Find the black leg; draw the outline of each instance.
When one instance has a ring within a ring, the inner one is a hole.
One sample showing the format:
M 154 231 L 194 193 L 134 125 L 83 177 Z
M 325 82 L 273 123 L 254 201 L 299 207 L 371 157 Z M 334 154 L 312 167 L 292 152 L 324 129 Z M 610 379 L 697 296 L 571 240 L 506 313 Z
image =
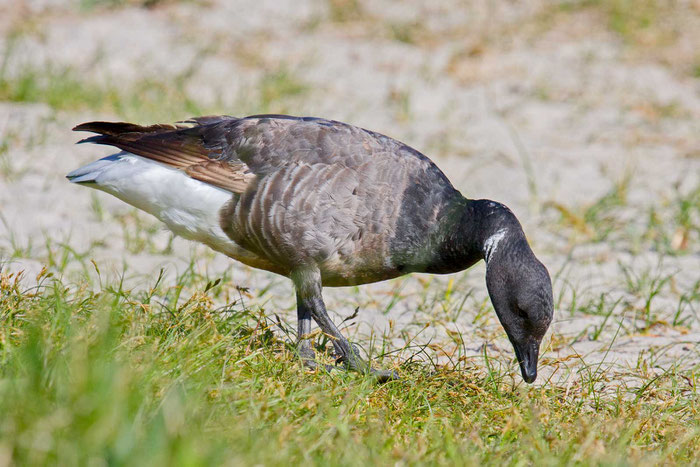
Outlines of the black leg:
M 361 372 L 370 370 L 367 365 L 359 356 L 353 347 L 337 328 L 328 315 L 322 298 L 318 297 L 312 297 L 305 300 L 311 310 L 312 316 L 323 332 L 330 337 L 334 346 L 336 354 L 339 358 L 349 369 Z
M 315 358 L 315 352 L 312 346 L 312 341 L 310 337 L 312 324 L 312 312 L 301 298 L 297 292 L 297 310 L 298 326 L 297 349 L 303 363 L 306 367 L 314 370 L 321 367 L 327 371 L 331 371 L 334 367 L 330 365 L 319 364 Z
M 311 311 L 300 298 L 297 292 L 297 313 L 298 323 L 297 348 L 299 355 L 303 361 L 304 365 L 312 369 L 316 369 L 319 365 L 315 360 L 315 353 L 312 347 L 311 339 L 309 336 L 311 332 L 312 320 L 312 316 Z
M 318 270 L 307 270 L 300 273 L 291 275 L 297 289 L 297 297 L 300 339 L 303 337 L 302 328 L 308 325 L 310 331 L 310 322 L 301 318 L 308 318 L 307 312 L 326 335 L 330 337 L 340 361 L 349 369 L 360 372 L 372 372 L 379 380 L 384 381 L 398 378 L 394 371 L 384 371 L 372 370 L 368 364 L 361 359 L 357 351 L 342 334 L 329 317 L 322 298 L 320 275 Z M 300 341 L 300 355 L 304 344 Z

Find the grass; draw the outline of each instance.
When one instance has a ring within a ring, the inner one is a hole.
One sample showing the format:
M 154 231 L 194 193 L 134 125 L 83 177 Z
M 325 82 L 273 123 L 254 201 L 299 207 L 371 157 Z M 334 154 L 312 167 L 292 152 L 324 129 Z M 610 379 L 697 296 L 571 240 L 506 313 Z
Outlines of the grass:
M 359 0 L 327 0 L 327 6 L 329 14 L 329 18 L 332 22 L 341 23 L 361 20 L 365 18 L 365 13 Z
M 100 279 L 101 285 L 91 286 L 85 279 L 72 282 L 43 270 L 34 282 L 5 271 L 0 277 L 0 458 L 15 464 L 83 464 L 90 463 L 168 465 L 217 464 L 281 464 L 298 463 L 355 465 L 404 463 L 473 464 L 658 463 L 695 461 L 700 450 L 700 424 L 698 416 L 697 371 L 670 371 L 635 385 L 619 384 L 611 397 L 596 389 L 606 378 L 593 364 L 569 388 L 550 384 L 539 387 L 514 386 L 497 357 L 491 356 L 485 371 L 462 361 L 448 367 L 406 362 L 399 368 L 403 379 L 380 386 L 366 376 L 336 372 L 330 374 L 305 372 L 294 355 L 286 325 L 246 304 L 244 293 L 223 281 L 196 275 L 190 267 L 169 285 L 162 273 L 139 290 L 125 290 L 119 280 Z M 223 308 L 214 303 L 228 295 L 236 298 Z M 443 297 L 459 302 L 448 288 Z M 385 359 L 374 365 L 390 365 Z
M 608 31 L 619 40 L 625 52 L 625 58 L 640 62 L 656 62 L 675 72 L 681 77 L 694 76 L 698 58 L 696 53 L 686 53 L 685 44 L 698 42 L 698 8 L 696 3 L 664 0 L 560 0 L 556 2 L 545 2 L 540 10 L 533 17 L 534 34 L 540 34 L 550 28 L 555 27 L 562 21 L 587 22 L 593 35 L 603 30 Z
M 265 73 L 262 77 L 259 87 L 259 101 L 253 107 L 263 112 L 270 112 L 275 111 L 280 112 L 293 111 L 285 106 L 285 100 L 302 96 L 309 91 L 308 86 L 288 70 L 281 69 L 279 70 Z
M 40 68 L 27 66 L 12 76 L 0 73 L 0 101 L 47 104 L 51 109 L 62 111 L 88 110 L 112 114 L 127 121 L 166 122 L 179 120 L 191 116 L 210 114 L 222 114 L 249 109 L 253 112 L 273 112 L 282 113 L 292 111 L 295 102 L 309 90 L 308 86 L 287 70 L 272 71 L 264 74 L 255 88 L 241 91 L 240 102 L 228 105 L 219 100 L 211 105 L 202 106 L 191 97 L 187 89 L 191 71 L 187 71 L 177 76 L 160 79 L 148 78 L 126 86 L 109 83 L 101 85 L 79 78 L 77 73 L 69 67 L 60 68 L 51 66 Z M 6 150 L 0 145 L 0 170 L 7 172 L 2 156 Z
M 571 337 L 554 330 L 542 355 L 540 386 L 526 386 L 517 375 L 511 350 L 498 348 L 504 336 L 481 286 L 474 289 L 462 275 L 446 282 L 419 277 L 418 293 L 402 282 L 372 305 L 378 313 L 412 323 L 402 330 L 395 322 L 392 336 L 374 335 L 358 341 L 374 357 L 373 366 L 397 368 L 403 379 L 380 386 L 363 374 L 305 372 L 294 353 L 294 327 L 224 275 L 210 277 L 191 265 L 173 279 L 163 270 L 140 280 L 138 288 L 128 289 L 126 274 L 111 276 L 92 257 L 105 239 L 78 248 L 67 239 L 24 237 L 14 232 L 1 217 L 7 235 L 0 246 L 0 465 L 47 464 L 243 465 L 490 464 L 696 464 L 700 450 L 697 343 L 688 339 L 691 357 L 668 364 L 667 347 L 649 347 L 624 369 L 610 358 L 620 337 L 662 331 L 685 333 L 697 328 L 700 310 L 700 280 L 678 291 L 674 272 L 619 262 L 618 281 L 593 292 L 562 279 L 566 293 L 559 293 L 557 308 L 571 313 L 558 319 L 589 318 L 591 325 Z M 104 112 L 140 122 L 171 121 L 191 115 L 250 109 L 250 113 L 294 111 L 313 89 L 284 64 L 267 64 L 250 44 L 251 67 L 262 71 L 254 86 L 240 92 L 247 99 L 225 108 L 221 100 L 203 109 L 190 97 L 191 71 L 166 79 L 152 78 L 126 85 L 88 80 L 71 67 L 26 66 L 9 73 L 6 64 L 0 70 L 0 101 L 46 103 L 52 110 Z M 627 203 L 633 180 L 625 176 L 598 199 L 577 206 L 546 205 L 556 218 L 544 228 L 578 243 L 606 243 L 625 252 L 650 252 L 693 259 L 700 239 L 700 188 L 684 189 L 641 209 Z M 124 251 L 137 255 L 170 253 L 174 246 L 153 222 L 133 213 L 110 215 L 94 193 L 88 211 L 92 219 L 121 225 Z M 635 6 L 622 0 L 577 2 L 606 12 L 606 25 L 631 44 L 656 30 L 644 0 L 632 18 L 615 18 Z M 328 0 L 328 17 L 336 26 L 361 31 L 357 23 L 378 21 L 355 0 Z M 414 47 L 433 43 L 431 33 L 415 22 L 367 27 L 385 37 Z M 0 142 L 0 174 L 4 180 L 21 179 L 24 169 L 7 155 L 20 144 L 20 136 L 6 133 Z M 389 95 L 385 104 L 398 122 L 411 122 L 415 110 L 408 91 L 397 89 Z M 38 277 L 20 279 L 3 264 L 28 259 L 48 267 Z M 155 1 L 93 0 L 80 3 L 86 9 L 165 3 Z M 520 150 L 532 205 L 540 203 L 528 153 Z M 660 118 L 685 118 L 674 104 L 649 110 Z M 489 43 L 476 42 L 462 51 L 466 59 L 478 57 Z M 341 300 L 349 315 L 363 296 L 358 290 Z M 596 350 L 580 356 L 572 346 L 579 343 L 596 344 Z M 437 328 L 446 335 L 445 343 L 425 337 Z M 320 334 L 315 343 L 320 349 L 332 347 Z M 443 152 L 456 152 L 445 135 Z M 255 283 L 260 295 L 272 285 Z M 538 90 L 542 99 L 551 99 L 544 87 Z M 397 349 L 394 337 L 409 343 Z M 351 327 L 352 314 L 340 327 Z M 478 345 L 480 356 L 466 349 Z M 518 134 L 510 134 L 521 150 Z
M 391 89 L 387 97 L 386 103 L 388 108 L 392 110 L 394 115 L 394 119 L 399 122 L 406 123 L 412 121 L 411 98 L 410 91 L 397 89 Z
M 627 0 L 582 0 L 580 1 L 565 1 L 560 3 L 560 9 L 567 10 L 590 7 L 596 8 L 604 13 L 608 28 L 627 40 L 635 41 L 640 39 L 640 35 L 646 30 L 657 25 L 666 10 L 673 7 L 666 3 L 674 3 L 655 0 L 643 0 L 639 1 Z
M 631 208 L 627 200 L 627 196 L 632 180 L 628 175 L 612 184 L 610 190 L 592 202 L 579 206 L 569 207 L 557 202 L 545 202 L 544 207 L 559 214 L 559 224 L 573 243 L 600 242 L 617 242 L 624 241 L 632 251 L 655 250 L 661 253 L 671 255 L 683 255 L 692 254 L 696 251 L 693 247 L 700 239 L 700 186 L 682 190 L 678 188 L 669 198 L 653 198 L 647 206 Z
M 117 222 L 122 228 L 125 249 L 132 254 L 147 252 L 151 254 L 167 254 L 172 253 L 173 234 L 165 233 L 161 224 L 153 219 L 149 217 L 138 215 L 136 210 L 134 209 L 122 214 L 115 216 Z M 164 246 L 159 238 L 167 235 L 168 239 Z
M 71 111 L 88 109 L 93 111 L 113 113 L 125 119 L 146 118 L 158 119 L 165 118 L 172 120 L 184 115 L 196 115 L 202 111 L 185 93 L 183 80 L 176 77 L 172 81 L 164 82 L 153 79 L 145 79 L 137 83 L 132 87 L 125 87 L 114 84 L 101 85 L 81 79 L 72 68 L 47 65 L 43 67 L 25 66 L 11 76 L 6 73 L 0 73 L 0 101 L 27 103 L 43 103 L 55 110 L 66 110 Z
M 0 144 L 0 174 L 4 180 L 13 180 L 19 177 L 22 174 L 16 169 L 15 165 L 9 155 L 9 150 L 10 144 L 5 138 Z
M 220 96 L 207 105 L 199 104 L 188 88 L 193 78 L 198 61 L 204 57 L 205 51 L 187 68 L 175 76 L 149 77 L 130 83 L 122 83 L 112 79 L 101 82 L 83 76 L 76 70 L 68 65 L 45 64 L 41 65 L 26 64 L 10 66 L 13 57 L 18 54 L 16 38 L 6 44 L 0 65 L 0 101 L 23 103 L 43 103 L 57 111 L 70 111 L 87 110 L 115 115 L 124 120 L 150 123 L 158 121 L 169 122 L 183 119 L 189 116 L 234 113 L 280 113 L 291 112 L 311 88 L 283 65 L 264 71 L 255 85 L 240 89 L 235 102 L 224 102 Z M 0 174 L 9 173 L 13 171 L 4 155 L 8 149 L 4 143 L 0 143 Z
M 15 258 L 27 258 L 31 256 L 34 250 L 34 245 L 32 239 L 22 239 L 15 231 L 0 211 L 0 221 L 6 233 L 6 236 L 0 244 L 0 265 L 4 261 Z

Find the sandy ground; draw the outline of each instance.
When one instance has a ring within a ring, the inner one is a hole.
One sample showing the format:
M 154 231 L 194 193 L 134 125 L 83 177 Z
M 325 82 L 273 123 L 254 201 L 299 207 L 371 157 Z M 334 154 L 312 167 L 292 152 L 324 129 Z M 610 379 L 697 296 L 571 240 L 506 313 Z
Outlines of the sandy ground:
M 553 275 L 557 314 L 543 354 L 542 380 L 567 385 L 593 371 L 644 378 L 677 367 L 696 368 L 700 360 L 700 270 L 699 209 L 691 207 L 690 228 L 673 227 L 678 200 L 700 186 L 700 80 L 683 64 L 694 59 L 700 39 L 699 4 L 679 1 L 669 19 L 678 30 L 672 41 L 624 36 L 606 26 L 605 13 L 594 9 L 547 8 L 547 2 L 335 2 L 285 0 L 166 2 L 150 10 L 129 3 L 113 8 L 78 8 L 72 1 L 0 1 L 4 79 L 12 79 L 28 69 L 57 70 L 68 68 L 83 82 L 129 90 L 145 80 L 181 81 L 184 94 L 201 108 L 236 114 L 282 112 L 339 119 L 396 137 L 430 156 L 466 196 L 503 201 L 518 215 L 535 250 Z M 85 120 L 121 118 L 114 109 L 80 107 L 65 110 L 42 102 L 0 102 L 0 138 L 5 146 L 0 165 L 0 255 L 4 268 L 33 277 L 49 260 L 49 253 L 94 259 L 104 275 L 117 276 L 125 270 L 129 285 L 142 288 L 163 266 L 170 280 L 195 257 L 197 271 L 215 278 L 228 271 L 232 284 L 251 288 L 251 301 L 293 322 L 293 295 L 287 279 L 256 271 L 177 238 L 167 251 L 170 236 L 152 220 L 111 197 L 69 184 L 63 175 L 79 165 L 111 153 L 108 148 L 73 145 L 78 138 L 69 128 Z M 463 354 L 482 367 L 484 353 L 513 369 L 510 349 L 488 301 L 482 264 L 449 278 L 418 275 L 359 288 L 325 289 L 327 304 L 339 320 L 361 307 L 347 332 L 357 340 L 385 336 L 404 360 L 428 343 L 420 357 L 446 362 Z M 652 209 L 669 228 L 670 247 L 662 250 L 644 234 Z M 590 219 L 581 214 L 616 187 L 624 194 L 605 219 Z M 303 83 L 303 93 L 265 91 L 261 86 L 271 71 Z M 610 224 L 611 232 L 604 240 L 595 239 L 596 222 Z M 173 121 L 191 116 L 181 113 L 164 116 Z M 133 247 L 142 238 L 148 247 Z

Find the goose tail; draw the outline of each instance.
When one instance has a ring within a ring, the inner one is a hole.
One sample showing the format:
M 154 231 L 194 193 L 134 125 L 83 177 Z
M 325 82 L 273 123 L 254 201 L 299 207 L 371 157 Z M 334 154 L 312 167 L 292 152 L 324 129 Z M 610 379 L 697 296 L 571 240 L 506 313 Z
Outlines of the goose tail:
M 173 232 L 186 238 L 201 241 L 210 244 L 230 243 L 219 225 L 219 211 L 231 199 L 232 193 L 191 178 L 183 172 L 126 152 L 120 152 L 85 165 L 69 173 L 67 177 L 71 182 L 106 192 L 139 209 L 153 215 L 167 225 Z
M 115 154 L 93 162 L 92 162 L 72 171 L 65 176 L 70 182 L 78 184 L 84 184 L 88 185 L 92 184 L 97 185 L 99 177 L 111 171 L 115 168 L 115 164 L 119 163 L 123 154 Z

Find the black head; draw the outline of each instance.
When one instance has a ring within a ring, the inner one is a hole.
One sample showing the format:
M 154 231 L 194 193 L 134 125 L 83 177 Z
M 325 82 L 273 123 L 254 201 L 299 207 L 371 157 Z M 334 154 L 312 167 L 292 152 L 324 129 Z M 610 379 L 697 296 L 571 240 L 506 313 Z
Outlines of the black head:
M 522 376 L 526 383 L 534 382 L 537 375 L 537 366 L 540 344 L 553 318 L 552 286 L 549 274 L 544 265 L 534 256 L 521 231 L 511 232 L 503 232 L 496 249 L 486 247 L 487 272 L 486 279 L 488 289 L 495 311 L 513 346 L 520 366 Z

